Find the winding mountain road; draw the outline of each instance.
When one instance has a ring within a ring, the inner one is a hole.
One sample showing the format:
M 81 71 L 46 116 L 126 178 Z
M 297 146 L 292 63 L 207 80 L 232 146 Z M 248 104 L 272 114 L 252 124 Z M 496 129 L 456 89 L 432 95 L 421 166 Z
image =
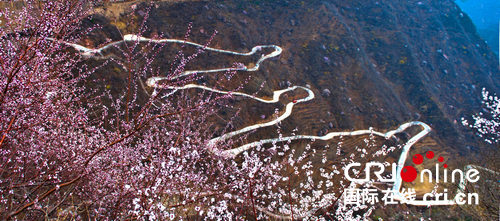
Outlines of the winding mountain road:
M 384 133 L 371 130 L 360 130 L 348 132 L 332 132 L 323 136 L 303 135 L 299 135 L 279 138 L 265 139 L 253 142 L 228 150 L 219 151 L 216 147 L 218 142 L 225 140 L 237 135 L 261 128 L 272 126 L 291 116 L 293 107 L 301 103 L 309 101 L 315 98 L 313 91 L 306 87 L 298 86 L 294 86 L 281 90 L 274 91 L 272 99 L 268 100 L 244 93 L 240 92 L 232 92 L 219 90 L 205 86 L 193 84 L 186 84 L 182 86 L 174 86 L 158 83 L 167 78 L 163 77 L 149 77 L 146 82 L 148 87 L 160 89 L 170 89 L 174 91 L 196 88 L 222 94 L 230 94 L 249 98 L 264 103 L 274 103 L 279 102 L 280 96 L 284 93 L 295 90 L 303 90 L 307 92 L 307 96 L 286 104 L 284 113 L 272 120 L 267 122 L 256 124 L 234 131 L 224 134 L 209 141 L 208 145 L 214 153 L 227 157 L 235 157 L 245 151 L 263 144 L 281 141 L 307 139 L 328 140 L 335 137 L 346 136 L 367 135 L 371 134 L 388 139 L 410 127 L 417 126 L 423 128 L 420 132 L 411 138 L 403 147 L 397 165 L 397 169 L 396 180 L 392 189 L 396 193 L 394 197 L 402 203 L 420 206 L 445 205 L 455 205 L 455 199 L 444 201 L 433 201 L 415 200 L 409 201 L 404 197 L 400 191 L 402 184 L 401 171 L 408 157 L 408 153 L 413 145 L 423 139 L 431 130 L 430 126 L 420 121 L 414 121 L 403 124 L 396 129 Z M 262 55 L 253 68 L 248 68 L 244 66 L 233 68 L 225 68 L 206 70 L 197 70 L 185 71 L 170 79 L 180 78 L 195 73 L 209 73 L 231 71 L 257 71 L 261 63 L 270 58 L 278 56 L 282 53 L 281 47 L 274 45 L 263 45 L 253 47 L 251 51 L 247 53 L 243 53 L 207 47 L 203 45 L 183 40 L 169 39 L 152 39 L 136 35 L 125 35 L 123 40 L 110 43 L 100 48 L 96 49 L 89 48 L 73 43 L 48 38 L 48 40 L 55 41 L 65 44 L 74 48 L 82 55 L 91 57 L 97 54 L 102 54 L 104 50 L 128 41 L 134 42 L 139 41 L 143 42 L 166 43 L 179 43 L 202 48 L 205 50 L 241 56 L 250 56 L 260 51 L 264 48 L 270 48 L 275 50 L 270 53 Z M 465 181 L 461 181 L 457 193 L 463 193 L 466 185 Z M 496 173 L 498 172 L 472 165 L 468 165 L 465 169 L 478 168 L 491 172 Z M 276 217 L 286 218 L 284 216 L 264 211 L 263 212 Z M 310 215 L 314 213 L 316 208 L 307 213 Z

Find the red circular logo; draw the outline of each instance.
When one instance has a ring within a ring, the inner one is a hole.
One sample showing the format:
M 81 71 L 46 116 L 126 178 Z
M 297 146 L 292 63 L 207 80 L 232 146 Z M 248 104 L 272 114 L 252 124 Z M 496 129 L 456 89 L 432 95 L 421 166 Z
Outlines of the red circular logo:
M 428 159 L 432 159 L 434 156 L 434 155 L 433 151 L 428 151 L 426 154 L 426 156 Z
M 422 155 L 420 154 L 416 154 L 412 157 L 414 158 L 412 159 L 414 163 L 418 165 L 422 163 L 423 161 L 424 160 Z
M 412 166 L 405 166 L 401 171 L 401 178 L 406 182 L 412 182 L 416 179 L 417 175 L 417 173 L 416 169 Z

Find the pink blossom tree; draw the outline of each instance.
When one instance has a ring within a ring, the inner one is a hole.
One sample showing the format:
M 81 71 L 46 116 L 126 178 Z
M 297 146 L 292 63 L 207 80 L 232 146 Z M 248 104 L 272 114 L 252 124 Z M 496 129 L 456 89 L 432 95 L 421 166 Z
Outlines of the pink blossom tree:
M 149 70 L 154 50 L 142 50 L 138 41 L 126 46 L 122 51 L 126 59 L 125 63 L 116 61 L 128 69 L 127 90 L 117 97 L 98 88 L 86 89 L 84 85 L 88 78 L 96 70 L 83 64 L 90 54 L 85 52 L 83 47 L 76 47 L 78 54 L 69 49 L 92 29 L 81 30 L 80 22 L 92 14 L 92 2 L 80 1 L 44 2 L 29 1 L 20 9 L 3 8 L 1 14 L 6 22 L 0 32 L 1 89 L 0 100 L 1 136 L 0 147 L 2 152 L 0 189 L 1 193 L 0 212 L 2 219 L 29 219 L 64 215 L 69 217 L 82 216 L 97 218 L 121 219 L 165 213 L 166 206 L 174 208 L 195 200 L 203 193 L 216 195 L 226 187 L 216 185 L 223 183 L 217 173 L 230 169 L 217 155 L 210 154 L 204 142 L 213 136 L 208 119 L 216 110 L 213 105 L 228 96 L 216 96 L 212 93 L 200 92 L 191 97 L 186 93 L 180 93 L 179 98 L 157 100 L 164 95 L 161 90 L 146 101 L 138 101 L 139 76 Z M 177 58 L 179 62 L 168 74 L 173 75 L 180 72 L 186 63 L 197 55 L 186 57 L 181 53 Z M 146 61 L 140 69 L 132 70 L 138 63 L 140 55 Z M 170 82 L 176 86 L 196 77 L 192 75 L 188 80 Z M 172 201 L 172 196 L 180 198 Z M 203 128 L 196 125 L 208 125 Z
M 74 1 L 43 2 L 27 1 L 21 9 L 4 8 L 0 12 L 5 24 L 0 30 L 0 152 L 0 219 L 36 219 L 41 217 L 68 219 L 145 219 L 162 220 L 186 217 L 213 219 L 302 219 L 314 216 L 325 219 L 330 216 L 345 220 L 366 218 L 373 208 L 359 208 L 363 213 L 341 206 L 341 199 L 345 188 L 350 185 L 339 172 L 348 163 L 358 159 L 365 163 L 394 149 L 381 151 L 373 147 L 376 139 L 369 130 L 349 156 L 344 156 L 341 150 L 343 138 L 339 138 L 335 148 L 325 145 L 321 153 L 309 145 L 300 151 L 290 148 L 292 140 L 301 137 L 283 138 L 278 124 L 279 139 L 263 140 L 253 148 L 231 155 L 237 142 L 244 142 L 236 136 L 224 138 L 232 129 L 229 125 L 221 128 L 212 121 L 220 109 L 228 107 L 226 100 L 238 96 L 256 99 L 254 95 L 237 92 L 243 87 L 224 89 L 236 70 L 248 70 L 244 65 L 236 64 L 211 86 L 192 86 L 191 82 L 198 80 L 203 76 L 198 73 L 183 74 L 185 65 L 207 48 L 208 43 L 189 56 L 180 50 L 168 72 L 152 65 L 167 41 L 156 40 L 162 36 L 143 37 L 146 25 L 142 24 L 136 35 L 124 35 L 122 42 L 107 42 L 102 48 L 116 48 L 123 59 L 103 56 L 106 50 L 87 48 L 78 44 L 86 34 L 97 28 L 82 29 L 81 22 L 91 16 L 94 2 Z M 88 88 L 89 78 L 98 68 L 116 63 L 126 75 L 126 89 L 114 95 L 104 87 Z M 105 57 L 97 67 L 89 67 L 86 60 Z M 162 76 L 161 81 L 144 84 L 144 80 Z M 312 91 L 306 88 L 294 87 L 311 93 L 300 102 L 313 98 Z M 276 110 L 277 117 L 287 111 Z M 260 46 L 251 52 L 263 50 Z M 295 101 L 286 106 L 292 108 Z M 273 55 L 280 52 L 277 47 Z
M 79 40 L 76 32 L 85 30 L 79 30 L 79 22 L 90 14 L 88 7 L 84 2 L 47 2 L 41 7 L 33 2 L 26 2 L 25 8 L 17 9 L 2 8 L 1 15 L 4 21 L 0 30 L 0 66 L 1 70 L 0 81 L 1 92 L 0 97 L 0 121 L 1 133 L 0 148 L 1 152 L 0 187 L 1 198 L 0 207 L 0 218 L 8 219 L 23 212 L 22 218 L 29 219 L 33 216 L 41 216 L 53 209 L 48 207 L 47 200 L 64 199 L 68 188 L 75 189 L 74 184 L 81 179 L 81 168 L 77 168 L 93 150 L 89 147 L 99 144 L 103 131 L 90 125 L 84 101 L 89 96 L 82 96 L 85 88 L 78 86 L 93 70 L 83 70 L 76 76 L 73 71 L 76 64 L 82 61 L 80 57 L 64 51 L 66 47 L 56 42 L 47 40 L 47 37 L 52 36 L 70 41 Z M 50 202 L 53 207 L 60 202 Z
M 481 180 L 473 186 L 468 187 L 468 191 L 480 194 L 481 199 L 479 205 L 473 208 L 467 207 L 462 207 L 466 214 L 479 220 L 492 220 L 500 218 L 498 204 L 500 198 L 500 194 L 498 190 L 500 181 L 500 165 L 498 160 L 499 156 L 498 145 L 500 142 L 500 99 L 496 94 L 492 94 L 483 87 L 482 94 L 483 97 L 482 102 L 485 107 L 483 111 L 472 116 L 472 123 L 462 117 L 462 124 L 474 130 L 478 136 L 491 145 L 482 147 L 478 149 L 479 155 L 476 159 L 477 161 L 474 167 L 480 169 L 481 173 Z
M 483 98 L 482 102 L 485 106 L 485 113 L 481 112 L 477 114 L 472 116 L 474 121 L 471 125 L 464 117 L 462 120 L 463 125 L 468 126 L 478 131 L 477 135 L 482 138 L 487 142 L 491 144 L 500 142 L 500 100 L 496 94 L 492 95 L 483 87 L 482 94 Z

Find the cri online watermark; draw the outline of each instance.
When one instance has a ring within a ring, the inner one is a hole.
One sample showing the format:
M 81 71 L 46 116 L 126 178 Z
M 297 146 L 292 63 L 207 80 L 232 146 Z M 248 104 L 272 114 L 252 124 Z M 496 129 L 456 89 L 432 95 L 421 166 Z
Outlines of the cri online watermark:
M 416 179 L 418 175 L 416 169 L 412 166 L 406 166 L 401 169 L 398 177 L 396 163 L 392 163 L 392 171 L 389 178 L 383 176 L 386 166 L 391 165 L 388 163 L 370 162 L 365 165 L 365 171 L 366 177 L 362 179 L 351 177 L 349 171 L 359 174 L 361 163 L 351 163 L 344 168 L 344 173 L 347 180 L 356 183 L 367 183 L 371 181 L 370 176 L 371 168 L 375 169 L 373 172 L 380 183 L 394 183 L 393 189 L 381 190 L 384 195 L 382 201 L 386 204 L 397 204 L 400 202 L 417 205 L 451 205 L 456 204 L 461 205 L 468 204 L 470 205 L 479 203 L 479 197 L 477 193 L 464 194 L 465 185 L 467 182 L 474 183 L 478 181 L 480 177 L 478 169 L 470 168 L 465 172 L 457 168 L 451 172 L 451 182 L 460 184 L 454 198 L 450 199 L 448 195 L 448 190 L 444 188 L 443 193 L 437 193 L 437 184 L 441 182 L 445 183 L 449 182 L 448 175 L 447 164 L 443 164 L 444 169 L 440 170 L 440 164 L 436 162 L 435 172 L 428 169 L 420 170 L 420 182 L 424 184 L 424 178 L 428 177 L 428 182 L 432 182 L 435 175 L 436 188 L 430 193 L 425 193 L 422 200 L 417 200 L 414 188 L 403 189 L 400 193 L 399 189 L 402 181 L 413 183 Z M 349 188 L 345 190 L 344 203 L 346 205 L 352 204 L 359 205 L 374 204 L 379 202 L 378 193 L 377 189 L 364 188 L 366 189 Z M 412 159 L 414 163 L 418 165 L 424 162 L 423 155 L 415 154 Z M 426 152 L 426 158 L 432 159 L 435 154 L 431 151 Z M 444 158 L 439 156 L 438 161 L 443 162 Z

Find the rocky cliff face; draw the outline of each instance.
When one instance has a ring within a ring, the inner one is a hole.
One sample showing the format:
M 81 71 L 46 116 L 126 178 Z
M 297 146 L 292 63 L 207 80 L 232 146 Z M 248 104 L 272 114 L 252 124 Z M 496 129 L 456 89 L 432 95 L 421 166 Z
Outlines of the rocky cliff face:
M 189 22 L 194 23 L 190 41 L 205 43 L 214 31 L 219 31 L 210 45 L 216 48 L 245 52 L 257 45 L 272 44 L 281 46 L 284 50 L 279 58 L 264 62 L 260 70 L 256 72 L 239 72 L 236 77 L 243 79 L 252 74 L 252 79 L 245 89 L 249 93 L 254 92 L 265 81 L 264 88 L 259 92 L 259 96 L 270 96 L 273 91 L 292 85 L 309 86 L 316 93 L 316 99 L 294 109 L 294 114 L 282 124 L 289 132 L 296 127 L 301 134 L 323 134 L 333 131 L 345 131 L 373 127 L 382 131 L 392 129 L 407 121 L 417 120 L 430 124 L 434 132 L 431 136 L 444 151 L 465 154 L 474 146 L 473 135 L 461 124 L 460 119 L 482 109 L 480 100 L 482 87 L 492 92 L 500 92 L 498 59 L 478 35 L 472 21 L 451 1 L 400 1 L 388 0 L 351 2 L 338 0 L 318 1 L 191 1 L 175 3 L 158 2 L 152 7 L 146 35 L 162 33 L 167 37 L 181 39 Z M 106 6 L 107 18 L 97 16 L 93 19 L 106 23 L 117 20 L 109 24 L 101 34 L 110 38 L 119 39 L 114 24 L 125 33 L 136 32 L 136 26 L 128 25 L 131 19 L 138 21 L 148 7 L 145 3 L 130 3 L 117 7 L 113 5 Z M 244 110 L 235 121 L 235 127 L 250 125 L 261 120 L 262 115 L 272 115 L 274 108 L 283 106 L 238 101 L 234 104 Z M 247 59 L 207 52 L 187 68 L 229 67 L 233 62 L 242 62 L 248 66 L 259 58 Z M 253 135 L 260 137 L 274 133 L 276 129 L 267 129 Z M 287 94 L 281 104 L 285 104 L 301 94 Z M 138 8 L 134 14 L 129 14 L 131 4 Z M 121 74 L 115 72 L 117 83 Z M 173 57 L 161 57 L 167 61 Z M 118 7 L 123 14 L 116 13 Z

